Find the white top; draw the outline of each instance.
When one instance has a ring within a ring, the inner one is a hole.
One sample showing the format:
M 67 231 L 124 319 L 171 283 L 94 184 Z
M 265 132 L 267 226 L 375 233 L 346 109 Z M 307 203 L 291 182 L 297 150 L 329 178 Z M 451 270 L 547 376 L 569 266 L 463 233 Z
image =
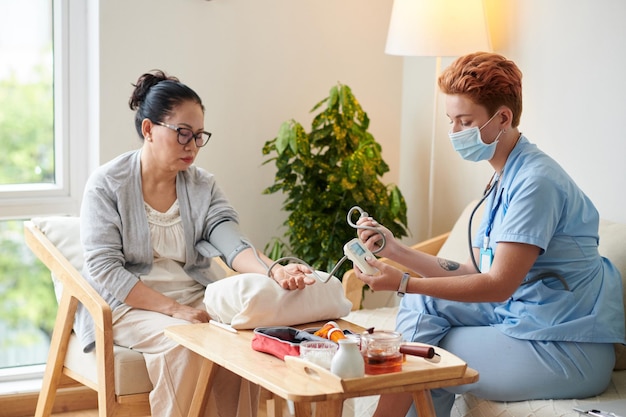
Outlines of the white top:
M 185 244 L 183 227 L 180 215 L 178 199 L 173 204 L 165 213 L 159 212 L 144 202 L 150 232 L 150 236 L 154 257 L 153 267 L 149 274 L 140 276 L 141 281 L 151 288 L 175 300 L 181 304 L 189 305 L 203 297 L 205 287 L 193 279 L 182 270 L 185 263 Z M 132 308 L 124 304 L 113 311 L 113 323 Z

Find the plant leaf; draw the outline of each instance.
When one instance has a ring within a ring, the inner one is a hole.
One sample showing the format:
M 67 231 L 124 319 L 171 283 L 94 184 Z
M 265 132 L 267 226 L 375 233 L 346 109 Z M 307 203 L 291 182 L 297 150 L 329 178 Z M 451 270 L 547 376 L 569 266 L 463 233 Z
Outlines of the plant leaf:
M 286 121 L 281 124 L 275 143 L 276 149 L 278 154 L 282 154 L 289 144 L 291 136 L 291 121 Z

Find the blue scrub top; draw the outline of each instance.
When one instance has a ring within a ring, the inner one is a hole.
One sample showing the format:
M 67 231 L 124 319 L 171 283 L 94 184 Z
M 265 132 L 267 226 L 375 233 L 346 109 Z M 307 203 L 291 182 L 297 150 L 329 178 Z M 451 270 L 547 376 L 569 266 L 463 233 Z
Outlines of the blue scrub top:
M 621 275 L 609 260 L 600 256 L 598 250 L 599 215 L 594 205 L 569 176 L 555 161 L 522 136 L 508 158 L 497 187 L 487 199 L 482 221 L 473 243 L 475 247 L 483 247 L 485 234 L 492 218 L 488 245 L 497 257 L 497 242 L 516 242 L 534 245 L 541 249 L 540 255 L 526 277 L 525 283 L 542 273 L 552 273 L 553 277 L 521 285 L 508 301 L 496 307 L 495 312 L 501 320 L 493 325 L 507 335 L 521 339 L 610 343 L 624 343 L 624 314 Z M 563 277 L 569 287 L 567 291 L 555 273 Z

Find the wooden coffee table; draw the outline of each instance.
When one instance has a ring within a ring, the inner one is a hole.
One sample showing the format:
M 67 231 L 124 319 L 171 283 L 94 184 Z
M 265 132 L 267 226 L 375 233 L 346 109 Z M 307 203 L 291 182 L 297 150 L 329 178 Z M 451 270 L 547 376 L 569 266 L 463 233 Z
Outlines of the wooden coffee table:
M 267 413 L 270 417 L 281 416 L 285 401 L 293 401 L 296 417 L 311 416 L 311 403 L 316 403 L 315 416 L 341 417 L 344 399 L 356 397 L 393 393 L 412 393 L 419 417 L 435 417 L 430 389 L 473 383 L 478 380 L 478 373 L 457 357 L 444 350 L 436 348 L 441 360 L 437 363 L 418 357 L 408 356 L 401 372 L 342 380 L 324 369 L 294 357 L 288 357 L 283 361 L 271 355 L 251 349 L 253 330 L 240 330 L 236 333 L 229 332 L 207 323 L 182 325 L 170 327 L 165 330 L 166 335 L 204 358 L 202 367 L 188 417 L 199 417 L 206 405 L 217 367 L 223 367 L 260 387 L 268 400 Z M 363 332 L 363 328 L 343 320 L 335 320 L 342 329 L 349 329 L 356 333 Z M 322 326 L 322 322 L 293 327 L 304 328 Z

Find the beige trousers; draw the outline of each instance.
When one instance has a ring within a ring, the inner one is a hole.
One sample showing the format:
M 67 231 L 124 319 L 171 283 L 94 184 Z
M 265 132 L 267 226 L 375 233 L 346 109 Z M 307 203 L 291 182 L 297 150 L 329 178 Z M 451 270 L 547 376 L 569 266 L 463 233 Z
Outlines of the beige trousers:
M 128 347 L 142 353 L 146 361 L 148 373 L 153 385 L 153 389 L 150 394 L 150 404 L 152 417 L 186 417 L 189 409 L 201 366 L 201 357 L 165 336 L 162 331 L 167 327 L 180 324 L 188 324 L 188 322 L 155 312 L 137 309 L 132 309 L 117 320 L 113 327 L 115 344 Z M 258 408 L 259 392 L 258 386 L 254 385 L 225 369 L 220 368 L 215 380 L 205 415 L 207 417 L 256 417 Z M 195 307 L 204 308 L 201 299 Z

